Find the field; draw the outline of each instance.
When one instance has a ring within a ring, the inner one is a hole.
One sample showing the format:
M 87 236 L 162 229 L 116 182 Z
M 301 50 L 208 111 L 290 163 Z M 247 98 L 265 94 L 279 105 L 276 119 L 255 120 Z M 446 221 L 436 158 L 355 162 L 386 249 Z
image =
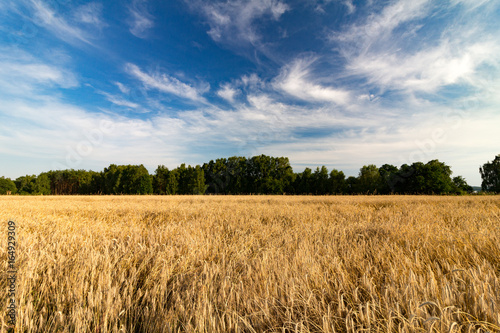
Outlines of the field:
M 16 293 L 18 310 L 16 332 L 362 332 L 500 332 L 500 197 L 360 196 L 343 197 L 231 196 L 78 196 L 74 197 L 52 196 L 37 197 L 3 196 L 0 200 L 0 211 L 2 230 L 0 254 L 2 269 L 0 299 L 7 300 L 7 221 L 12 218 L 17 224 L 16 263 L 18 267 Z M 2 332 L 6 332 L 6 318 L 2 316 Z M 2 301 L 3 313 L 7 303 Z

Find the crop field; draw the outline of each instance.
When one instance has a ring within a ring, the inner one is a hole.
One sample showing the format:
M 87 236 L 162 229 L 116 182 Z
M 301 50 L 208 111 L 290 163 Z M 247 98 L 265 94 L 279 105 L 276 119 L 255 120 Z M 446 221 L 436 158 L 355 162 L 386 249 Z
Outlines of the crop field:
M 338 196 L 322 197 L 300 196 L 4 196 L 0 198 L 0 214 L 3 227 L 0 252 L 2 272 L 0 297 L 4 314 L 7 307 L 7 221 L 14 220 L 17 226 L 16 264 L 17 268 L 16 292 L 17 312 L 15 332 L 378 332 L 500 332 L 500 196 L 435 197 L 431 196 Z M 7 318 L 2 316 L 2 332 L 7 332 Z

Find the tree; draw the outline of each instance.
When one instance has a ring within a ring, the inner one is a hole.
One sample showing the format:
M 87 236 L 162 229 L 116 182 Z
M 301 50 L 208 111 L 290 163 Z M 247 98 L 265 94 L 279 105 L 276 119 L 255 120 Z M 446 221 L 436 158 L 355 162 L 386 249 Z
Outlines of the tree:
M 208 187 L 207 190 L 208 193 L 221 194 L 227 194 L 228 190 L 228 185 L 230 182 L 230 176 L 227 170 L 227 166 L 228 162 L 225 158 L 220 158 L 215 161 L 211 160 L 209 163 L 205 163 L 203 166 L 204 173 Z
M 377 192 L 381 186 L 381 176 L 378 168 L 372 164 L 367 166 L 363 166 L 360 170 L 358 178 L 358 191 L 361 193 L 377 193 Z
M 451 178 L 452 173 L 451 168 L 444 163 L 437 160 L 432 160 L 425 164 L 421 162 L 416 162 L 411 165 L 403 164 L 394 177 L 392 183 L 394 184 L 395 192 L 403 194 L 448 194 L 454 192 L 455 187 Z
M 22 176 L 17 178 L 14 182 L 16 187 L 19 194 L 32 194 L 33 192 L 34 182 L 37 176 L 33 175 L 25 175 L 27 176 Z
M 155 173 L 153 177 L 153 193 L 158 194 L 166 194 L 168 176 L 170 172 L 168 168 L 163 165 L 159 165 L 155 171 Z
M 121 171 L 119 167 L 115 164 L 111 164 L 109 167 L 104 169 L 103 174 L 103 180 L 102 180 L 104 188 L 104 193 L 107 194 L 119 194 L 120 192 Z
M 79 170 L 77 171 L 76 172 L 76 179 L 77 177 L 79 187 L 78 188 L 78 194 L 91 194 L 92 192 L 92 182 L 94 171 Z
M 166 166 L 160 165 L 156 170 L 153 179 L 153 192 L 157 194 L 162 194 L 173 195 L 177 193 L 178 189 L 177 173 L 176 169 L 170 171 Z
M 353 176 L 349 176 L 346 181 L 346 193 L 349 194 L 354 194 L 359 193 L 358 186 L 358 178 L 357 178 Z
M 321 169 L 317 167 L 313 175 L 313 193 L 316 194 L 323 195 L 327 194 L 329 189 L 328 178 L 329 178 L 328 171 L 326 167 L 327 166 L 322 166 Z
M 226 193 L 237 194 L 248 193 L 247 170 L 247 166 L 248 166 L 246 157 L 240 157 L 234 156 L 224 160 L 225 163 L 224 168 L 225 172 L 223 173 L 221 178 L 219 179 L 219 183 L 224 185 L 224 189 Z
M 381 176 L 381 182 L 379 192 L 381 194 L 388 194 L 395 193 L 397 188 L 398 178 L 398 169 L 396 166 L 385 164 L 379 168 L 380 178 Z
M 346 181 L 344 173 L 335 169 L 334 169 L 330 172 L 329 179 L 329 193 L 332 194 L 340 194 L 345 192 L 346 190 Z
M 48 173 L 42 173 L 36 178 L 34 186 L 34 192 L 35 194 L 46 195 L 51 195 L 50 180 Z
M 35 175 L 28 175 L 19 177 L 14 181 L 16 185 L 18 194 L 36 194 L 47 195 L 51 193 L 50 185 L 50 181 L 48 173 L 41 173 L 38 177 Z
M 453 178 L 453 183 L 455 188 L 454 192 L 458 194 L 472 193 L 473 192 L 473 188 L 467 184 L 466 180 L 461 176 L 458 176 Z
M 271 194 L 281 194 L 288 190 L 291 191 L 293 190 L 292 184 L 294 180 L 295 176 L 289 162 L 288 158 L 284 157 L 272 157 L 264 155 L 255 156 L 246 161 L 246 169 L 244 173 L 246 180 L 244 183 L 248 193 Z
M 425 186 L 424 193 L 429 194 L 448 194 L 453 192 L 454 186 L 453 181 L 451 178 L 452 173 L 451 168 L 444 163 L 437 160 L 430 160 L 425 166 Z
M 176 170 L 178 177 L 178 193 L 181 194 L 191 194 L 190 191 L 189 185 L 190 179 L 190 170 L 184 163 L 179 166 Z
M 343 172 L 334 169 L 329 174 L 326 166 L 317 167 L 314 171 L 306 167 L 303 172 L 294 173 L 288 158 L 260 155 L 249 158 L 236 156 L 218 159 L 195 167 L 184 164 L 171 170 L 162 165 L 158 166 L 154 175 L 150 175 L 144 165 L 111 165 L 100 172 L 81 170 L 59 170 L 42 173 L 38 176 L 28 175 L 17 178 L 14 182 L 16 189 L 10 193 L 31 194 L 149 194 L 201 194 L 210 193 L 233 194 L 342 194 L 374 193 L 387 194 L 393 193 L 408 194 L 456 194 L 469 193 L 473 191 L 462 176 L 451 178 L 452 172 L 450 167 L 436 159 L 426 163 L 416 162 L 410 165 L 404 164 L 399 168 L 385 163 L 380 169 L 373 165 L 366 165 L 361 168 L 358 177 L 346 177 Z M 500 155 L 496 155 L 495 161 L 487 163 L 480 168 L 483 190 L 500 193 Z M 3 190 L 11 185 L 8 180 L 2 178 Z
M 271 176 L 274 180 L 275 184 L 274 191 L 271 193 L 278 194 L 282 194 L 286 192 L 293 193 L 293 187 L 292 185 L 295 179 L 295 175 L 289 161 L 288 157 L 280 157 L 276 158 L 271 158 L 272 163 Z
M 50 180 L 51 193 L 57 195 L 73 195 L 78 193 L 80 182 L 77 171 L 73 169 L 69 170 L 62 170 L 50 171 L 46 174 Z
M 17 188 L 15 183 L 9 178 L 6 178 L 2 176 L 1 178 L 0 176 L 0 194 L 6 194 L 11 193 L 9 194 L 14 194 L 17 192 Z
M 178 193 L 178 173 L 176 169 L 170 171 L 166 180 L 166 188 L 165 193 L 168 194 L 174 195 Z
M 480 172 L 482 180 L 482 190 L 487 192 L 491 192 L 500 193 L 500 155 L 497 155 L 493 161 L 485 163 L 481 168 L 480 166 Z
M 198 165 L 194 167 L 190 165 L 187 166 L 183 163 L 177 168 L 167 173 L 165 169 L 163 172 L 163 176 L 165 185 L 165 194 L 204 194 L 209 186 L 206 184 L 204 166 L 206 169 L 207 165 L 202 166 Z M 206 170 L 210 173 L 210 169 Z
M 294 184 L 295 192 L 297 194 L 310 194 L 313 192 L 313 188 L 314 184 L 312 171 L 310 168 L 306 167 L 302 173 L 297 174 Z
M 413 163 L 412 165 L 404 164 L 400 167 L 396 174 L 393 178 L 391 183 L 394 189 L 394 192 L 401 194 L 413 194 L 418 193 L 419 189 L 418 188 L 416 170 L 420 168 L 424 164 L 419 162 L 417 163 Z
M 260 155 L 258 156 L 253 156 L 249 161 L 248 168 L 249 166 L 249 183 L 250 193 L 271 194 L 273 190 L 274 185 L 271 176 L 271 157 L 264 155 Z
M 96 177 L 92 177 L 90 183 L 94 188 L 98 179 L 104 186 L 104 193 L 109 194 L 149 194 L 153 193 L 153 189 L 152 180 L 147 169 L 142 165 L 116 165 L 112 164 L 107 168 L 105 168 L 102 176 L 103 180 L 101 182 L 96 175 Z
M 195 166 L 197 167 L 192 168 L 190 165 L 189 167 L 191 175 L 189 185 L 189 190 L 192 192 L 189 194 L 205 194 L 206 191 L 208 186 L 205 185 L 205 181 L 204 172 L 200 165 Z
M 149 194 L 153 193 L 153 190 L 151 178 L 147 169 L 142 165 L 128 165 L 123 167 L 122 172 L 122 189 L 124 194 Z

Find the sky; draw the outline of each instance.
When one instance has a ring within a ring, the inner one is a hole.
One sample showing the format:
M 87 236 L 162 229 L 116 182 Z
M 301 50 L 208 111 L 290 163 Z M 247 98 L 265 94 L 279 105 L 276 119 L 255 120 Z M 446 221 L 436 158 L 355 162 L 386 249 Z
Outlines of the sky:
M 222 157 L 266 155 L 287 156 L 296 172 L 322 165 L 344 171 L 347 176 L 356 176 L 363 165 L 408 164 L 438 159 L 451 167 L 454 176 L 461 175 L 472 185 L 481 185 L 479 167 L 500 153 L 500 0 L 393 0 L 389 1 L 319 0 L 230 0 L 222 1 L 176 0 L 75 1 L 67 0 L 0 0 L 0 175 L 13 178 L 58 169 L 82 169 L 99 171 L 111 164 L 144 164 L 151 173 L 161 164 L 173 169 L 182 163 L 196 165 Z

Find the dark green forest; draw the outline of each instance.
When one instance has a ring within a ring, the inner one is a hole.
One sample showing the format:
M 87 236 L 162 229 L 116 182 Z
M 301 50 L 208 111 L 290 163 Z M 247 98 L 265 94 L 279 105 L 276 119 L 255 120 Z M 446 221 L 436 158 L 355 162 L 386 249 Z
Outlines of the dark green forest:
M 313 169 L 307 168 L 298 174 L 294 172 L 287 157 L 274 157 L 262 155 L 249 158 L 241 157 L 220 158 L 204 164 L 193 166 L 183 164 L 172 170 L 160 164 L 152 176 L 143 165 L 111 165 L 100 172 L 81 170 L 60 170 L 44 172 L 38 175 L 26 175 L 13 180 L 0 176 L 0 194 L 42 195 L 141 194 L 173 195 L 178 194 L 292 194 L 300 195 L 367 194 L 463 194 L 472 193 L 473 189 L 462 176 L 452 177 L 451 168 L 443 162 L 433 160 L 426 163 L 416 162 L 410 165 L 405 164 L 399 167 L 387 164 L 378 167 L 374 165 L 366 165 L 361 168 L 357 177 L 346 177 L 343 172 L 335 169 L 330 171 L 324 166 Z M 492 162 L 488 162 L 479 169 L 483 180 L 482 190 L 490 192 L 500 193 L 500 154 Z

